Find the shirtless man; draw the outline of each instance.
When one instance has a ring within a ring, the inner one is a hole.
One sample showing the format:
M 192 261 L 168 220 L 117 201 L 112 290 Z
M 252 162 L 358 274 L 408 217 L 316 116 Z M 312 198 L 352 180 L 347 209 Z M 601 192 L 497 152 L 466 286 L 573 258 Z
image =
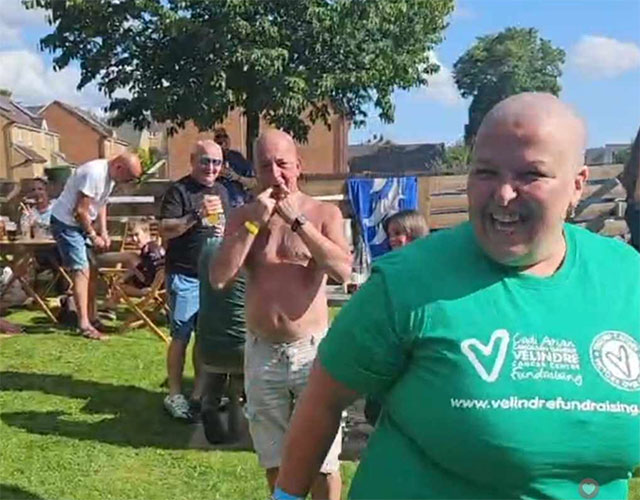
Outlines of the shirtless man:
M 285 435 L 295 402 L 305 385 L 319 343 L 328 328 L 328 309 L 325 288 L 327 275 L 341 282 L 348 280 L 351 269 L 351 258 L 343 232 L 343 220 L 338 207 L 317 201 L 299 191 L 297 181 L 301 173 L 301 164 L 294 141 L 288 134 L 273 130 L 260 135 L 257 145 L 256 176 L 261 192 L 254 201 L 232 211 L 219 254 L 210 267 L 210 281 L 213 288 L 220 289 L 230 282 L 243 265 L 248 274 L 246 297 L 247 338 L 245 356 L 245 384 L 250 430 L 261 466 L 265 468 L 269 487 L 273 490 L 281 459 Z M 312 490 L 312 497 L 334 500 L 340 499 L 341 482 L 338 457 L 341 446 L 341 435 L 338 431 Z

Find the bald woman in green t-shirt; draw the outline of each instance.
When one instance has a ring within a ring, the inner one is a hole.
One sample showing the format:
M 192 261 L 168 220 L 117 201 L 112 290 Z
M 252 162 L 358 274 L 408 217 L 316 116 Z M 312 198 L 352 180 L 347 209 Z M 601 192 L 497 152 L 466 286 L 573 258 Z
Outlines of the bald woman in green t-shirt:
M 383 258 L 374 266 L 372 276 L 339 314 L 321 345 L 306 389 L 297 407 L 288 437 L 274 499 L 304 497 L 335 431 L 343 409 L 361 394 L 381 394 L 383 409 L 351 485 L 350 499 L 387 499 L 626 498 L 632 469 L 640 462 L 640 285 L 640 257 L 631 247 L 564 222 L 581 198 L 589 171 L 583 164 L 586 133 L 584 125 L 571 108 L 550 94 L 526 93 L 506 98 L 487 114 L 477 134 L 468 184 L 470 222 L 415 242 Z

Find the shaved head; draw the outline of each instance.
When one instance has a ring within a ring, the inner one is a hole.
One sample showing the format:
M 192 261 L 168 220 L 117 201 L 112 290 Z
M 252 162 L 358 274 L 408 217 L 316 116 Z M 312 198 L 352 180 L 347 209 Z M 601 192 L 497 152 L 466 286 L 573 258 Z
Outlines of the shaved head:
M 567 160 L 574 169 L 579 169 L 583 166 L 587 135 L 585 123 L 572 107 L 561 101 L 554 94 L 529 92 L 515 95 L 503 100 L 491 109 L 484 118 L 478 131 L 477 138 L 484 134 L 492 133 L 496 127 L 506 126 L 522 131 L 536 128 L 542 133 L 550 132 L 562 136 L 564 145 L 568 153 Z
M 579 202 L 588 174 L 588 169 L 583 165 L 586 136 L 585 125 L 572 108 L 551 94 L 537 93 L 525 93 L 510 97 L 499 103 L 485 116 L 475 140 L 468 183 L 469 215 L 478 241 L 487 254 L 498 262 L 543 275 L 554 273 L 563 258 L 566 247 L 563 232 L 565 220 Z
M 259 136 L 256 146 L 256 174 L 259 185 L 264 189 L 272 186 L 284 197 L 281 187 L 285 187 L 288 192 L 294 192 L 298 190 L 297 181 L 301 172 L 301 163 L 295 141 L 288 133 L 274 129 L 269 129 Z
M 212 152 L 221 152 L 220 145 L 213 140 L 207 139 L 199 140 L 194 144 L 191 153 L 191 158 L 198 158 L 200 155 L 205 154 Z
M 197 141 L 193 146 L 190 157 L 192 169 L 191 176 L 199 183 L 206 186 L 212 186 L 221 171 L 223 162 L 223 153 L 221 147 L 215 141 L 208 139 L 203 139 Z
M 259 151 L 267 145 L 273 144 L 274 142 L 280 144 L 284 147 L 288 148 L 292 148 L 297 154 L 297 147 L 294 140 L 291 135 L 283 131 L 275 129 L 269 129 L 260 135 L 257 141 L 257 147 Z
M 110 176 L 117 182 L 128 182 L 135 179 L 139 179 L 142 174 L 142 166 L 139 158 L 137 154 L 129 152 L 123 152 L 109 161 Z

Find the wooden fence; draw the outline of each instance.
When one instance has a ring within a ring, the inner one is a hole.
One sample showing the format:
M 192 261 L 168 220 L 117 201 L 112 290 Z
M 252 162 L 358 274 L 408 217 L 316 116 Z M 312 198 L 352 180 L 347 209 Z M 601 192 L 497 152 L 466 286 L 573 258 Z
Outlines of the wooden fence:
M 626 194 L 617 177 L 623 170 L 622 164 L 589 167 L 589 178 L 582 201 L 577 208 L 572 221 L 593 231 L 609 236 L 623 236 L 629 231 L 623 218 Z M 430 176 L 418 175 L 419 208 L 427 220 L 430 228 L 436 230 L 454 226 L 468 219 L 468 202 L 466 193 L 467 175 L 445 176 Z M 316 176 L 307 178 L 301 187 L 309 194 L 338 203 L 346 217 L 351 217 L 351 209 L 348 203 L 345 191 L 345 176 Z
M 589 167 L 589 179 L 582 200 L 576 209 L 575 215 L 571 221 L 588 228 L 593 231 L 609 236 L 624 236 L 628 230 L 623 218 L 625 207 L 626 192 L 616 177 L 622 172 L 623 165 L 607 165 Z M 445 176 L 427 178 L 423 196 L 421 193 L 421 208 L 428 220 L 431 228 L 438 229 L 452 226 L 468 219 L 468 202 L 466 194 L 466 188 L 467 176 Z
M 625 192 L 617 179 L 622 170 L 622 164 L 589 167 L 589 181 L 582 201 L 577 208 L 573 222 L 587 227 L 593 231 L 610 236 L 624 236 L 628 230 L 623 218 L 625 203 Z M 468 219 L 468 203 L 466 193 L 467 175 L 447 176 L 427 176 L 423 174 L 416 174 L 418 178 L 419 192 L 419 208 L 427 220 L 431 229 L 436 230 L 456 225 Z M 114 193 L 109 210 L 110 219 L 114 222 L 130 217 L 151 216 L 158 214 L 162 196 L 171 182 L 167 180 L 152 180 L 140 185 L 119 185 Z M 334 203 L 340 207 L 343 214 L 347 219 L 353 217 L 346 193 L 346 174 L 306 176 L 301 183 L 301 189 L 316 198 Z M 24 181 L 19 186 L 12 182 L 0 181 L 0 214 L 15 215 L 15 208 L 24 193 L 28 193 L 30 181 Z M 62 186 L 51 186 L 52 196 L 58 196 Z

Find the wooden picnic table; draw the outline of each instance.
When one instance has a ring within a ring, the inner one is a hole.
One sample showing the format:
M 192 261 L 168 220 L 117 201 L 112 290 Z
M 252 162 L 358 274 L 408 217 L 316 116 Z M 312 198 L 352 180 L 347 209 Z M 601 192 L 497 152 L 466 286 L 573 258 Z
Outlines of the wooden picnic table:
M 35 253 L 51 251 L 57 248 L 57 243 L 53 238 L 39 239 L 19 239 L 13 240 L 0 240 L 0 263 L 11 268 L 13 275 L 0 294 L 0 300 L 14 281 L 18 281 L 24 290 L 38 305 L 52 322 L 57 323 L 57 319 L 53 314 L 43 297 L 39 295 L 29 283 L 29 270 L 37 264 Z M 51 259 L 51 264 L 55 272 L 53 282 L 61 275 L 72 287 L 72 280 L 66 271 L 57 263 L 55 259 Z M 122 241 L 121 237 L 111 237 L 112 243 L 118 243 Z
M 2 264 L 10 267 L 12 271 L 12 276 L 0 296 L 1 299 L 14 281 L 18 281 L 28 296 L 32 297 L 39 306 L 51 321 L 57 324 L 57 320 L 44 300 L 34 289 L 30 284 L 28 277 L 29 271 L 35 263 L 35 256 L 36 252 L 40 252 L 53 251 L 57 245 L 53 239 L 18 239 L 14 241 L 0 241 L 0 254 Z M 52 260 L 52 264 L 57 272 L 68 278 L 68 275 Z

